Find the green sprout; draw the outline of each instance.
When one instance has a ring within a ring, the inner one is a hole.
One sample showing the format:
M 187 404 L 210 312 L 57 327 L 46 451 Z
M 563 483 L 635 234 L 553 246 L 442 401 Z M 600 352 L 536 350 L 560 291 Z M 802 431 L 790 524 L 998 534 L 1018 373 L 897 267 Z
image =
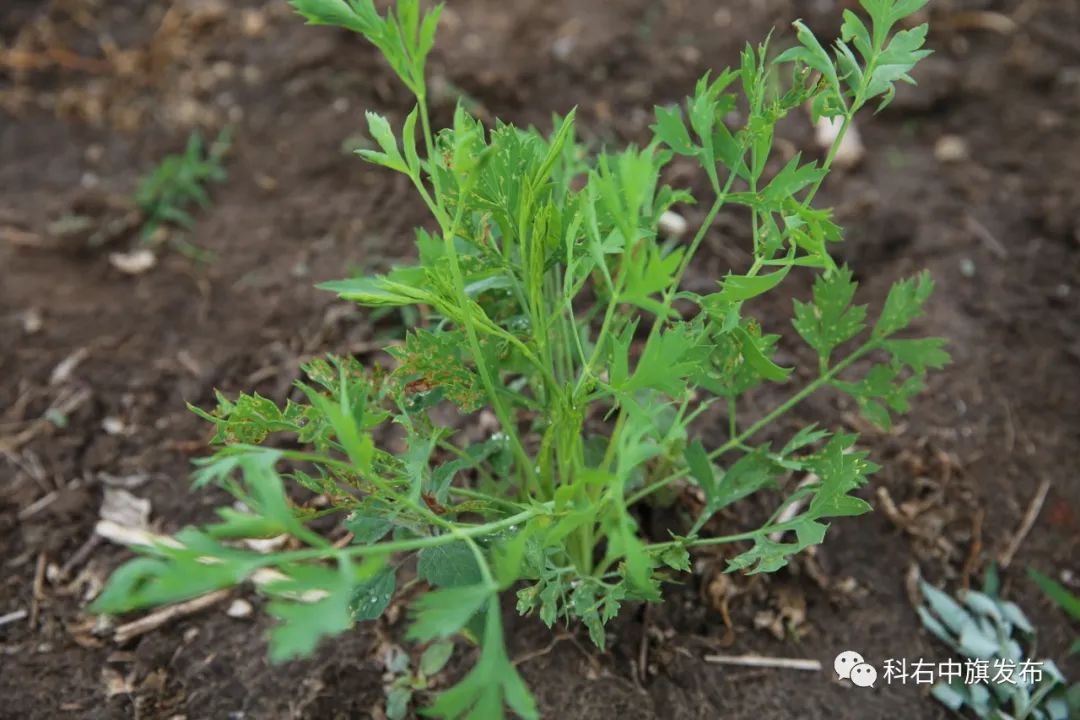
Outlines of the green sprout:
M 210 199 L 204 186 L 211 182 L 223 182 L 227 177 L 222 161 L 231 144 L 230 130 L 224 129 L 207 148 L 200 132 L 196 130 L 190 135 L 184 153 L 167 156 L 141 180 L 135 194 L 135 200 L 144 216 L 141 235 L 144 241 L 149 240 L 162 226 L 173 225 L 189 230 L 195 222 L 189 210 L 192 204 L 203 208 L 209 207 Z

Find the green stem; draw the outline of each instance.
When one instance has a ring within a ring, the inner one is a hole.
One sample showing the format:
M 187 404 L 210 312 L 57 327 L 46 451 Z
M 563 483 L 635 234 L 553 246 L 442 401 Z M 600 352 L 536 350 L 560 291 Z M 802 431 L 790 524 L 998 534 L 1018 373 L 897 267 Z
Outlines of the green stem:
M 828 152 L 822 167 L 824 171 L 811 188 L 803 202 L 803 207 L 809 207 L 824 181 L 838 152 L 842 142 L 853 120 L 854 114 L 852 110 L 844 118 L 841 127 Z
M 448 489 L 451 494 L 472 499 L 479 500 L 502 506 L 508 509 L 518 511 L 527 505 L 507 500 L 478 491 L 462 487 L 452 486 Z
M 435 191 L 435 205 L 438 210 L 437 217 L 444 216 L 443 196 L 438 171 L 438 165 L 435 154 L 434 140 L 425 92 L 421 92 L 416 94 L 420 111 L 422 128 L 432 184 Z
M 328 557 L 355 557 L 413 551 L 448 544 L 462 539 L 479 537 L 523 523 L 549 509 L 551 505 L 545 504 L 524 511 L 500 520 L 478 525 L 463 527 L 457 524 L 452 532 L 418 538 L 367 545 L 359 545 L 338 549 L 309 549 L 273 554 L 260 558 L 256 567 L 262 567 L 314 560 L 324 559 Z
M 532 464 L 521 441 L 516 425 L 507 410 L 496 387 L 479 343 L 475 320 L 470 308 L 454 240 L 464 214 L 465 204 L 463 200 L 458 206 L 453 222 L 448 228 L 444 228 L 444 244 L 450 263 L 451 274 L 461 303 L 461 315 L 472 355 L 482 382 L 489 397 L 500 424 L 509 437 L 523 483 L 523 491 L 530 493 L 535 482 L 535 474 L 532 469 Z M 474 173 L 467 181 L 461 191 L 462 199 L 468 194 L 476 177 Z
M 738 436 L 737 425 L 737 416 L 736 397 L 733 395 L 728 395 L 727 398 L 729 440 L 733 439 Z
M 744 442 L 760 430 L 773 422 L 836 377 L 839 373 L 870 352 L 879 347 L 882 338 L 874 338 L 852 353 L 755 423 L 710 453 L 709 458 L 713 460 L 732 450 L 743 446 Z M 643 499 L 685 476 L 686 470 L 682 469 L 640 490 L 625 501 L 628 506 Z
M 729 535 L 671 541 L 646 545 L 644 549 L 648 552 L 653 553 L 660 552 L 674 546 L 692 547 L 725 544 L 745 540 L 753 539 L 760 536 L 783 532 L 794 529 L 800 526 L 802 520 L 796 519 L 787 522 L 771 525 L 767 524 L 755 530 Z
M 763 428 L 769 425 L 831 380 L 842 371 L 861 358 L 878 347 L 881 339 L 874 339 L 869 341 L 791 397 L 782 404 L 760 419 L 734 438 L 709 454 L 710 459 L 715 459 L 744 442 Z
M 675 297 L 679 290 L 683 277 L 702 242 L 711 228 L 716 217 L 726 202 L 729 191 L 736 177 L 734 170 L 729 173 L 727 180 L 722 188 L 714 188 L 716 195 L 715 199 L 682 259 L 671 284 L 665 292 L 662 304 L 662 311 L 657 320 L 652 327 L 649 338 L 651 340 L 666 319 Z

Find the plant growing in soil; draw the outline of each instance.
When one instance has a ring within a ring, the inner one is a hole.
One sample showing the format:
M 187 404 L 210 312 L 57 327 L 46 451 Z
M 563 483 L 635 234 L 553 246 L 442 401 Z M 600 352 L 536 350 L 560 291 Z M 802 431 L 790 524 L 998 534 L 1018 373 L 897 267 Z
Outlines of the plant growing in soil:
M 776 447 L 759 436 L 811 393 L 829 388 L 851 395 L 867 418 L 884 427 L 922 389 L 925 373 L 949 361 L 941 339 L 898 337 L 921 312 L 933 285 L 926 273 L 894 284 L 875 321 L 854 300 L 856 282 L 828 253 L 842 231 L 813 200 L 854 117 L 868 102 L 884 107 L 921 57 L 927 27 L 898 28 L 928 0 L 862 0 L 865 16 L 846 11 L 841 37 L 829 51 L 799 22 L 795 47 L 773 56 L 767 43 L 745 49 L 738 68 L 702 78 L 684 107 L 658 108 L 651 142 L 591 157 L 576 140 L 574 113 L 556 119 L 551 136 L 501 123 L 487 129 L 459 105 L 447 130 L 432 128 L 424 73 L 442 7 L 423 12 L 417 0 L 402 0 L 384 17 L 369 0 L 291 0 L 308 21 L 355 30 L 377 47 L 417 101 L 399 129 L 375 112 L 366 116 L 377 149 L 359 151 L 366 160 L 408 177 L 433 217 L 430 229 L 417 229 L 418 262 L 378 276 L 328 283 L 325 288 L 368 308 L 421 307 L 428 322 L 388 349 L 393 368 L 364 367 L 354 358 L 329 357 L 306 365 L 297 398 L 281 405 L 259 395 L 220 396 L 214 412 L 196 411 L 216 426 L 217 453 L 198 463 L 196 486 L 219 485 L 240 503 L 220 509 L 220 522 L 150 542 L 112 578 L 94 607 L 113 614 L 252 581 L 269 599 L 271 657 L 279 661 L 311 652 L 320 639 L 381 615 L 392 601 L 402 564 L 415 555 L 416 574 L 430 588 L 413 602 L 407 638 L 426 644 L 464 633 L 480 646 L 475 668 L 425 710 L 437 717 L 502 717 L 506 706 L 524 718 L 537 717 L 536 705 L 506 652 L 500 594 L 516 589 L 517 609 L 546 621 L 582 621 L 598 648 L 606 645 L 605 625 L 627 601 L 658 601 L 664 579 L 690 568 L 690 550 L 702 545 L 735 544 L 730 571 L 771 572 L 826 535 L 828 519 L 867 512 L 869 504 L 852 494 L 875 469 L 853 434 L 806 426 Z M 682 289 L 681 282 L 719 212 L 730 205 L 744 208 L 752 237 L 752 264 L 724 276 L 706 295 Z M 781 337 L 766 330 L 750 309 L 794 271 L 816 273 L 811 299 L 795 303 L 792 326 L 816 357 L 806 373 L 773 360 Z M 656 229 L 664 211 L 694 198 L 661 182 L 662 169 L 678 155 L 698 161 L 712 191 L 704 219 L 690 243 L 664 242 Z M 782 117 L 805 106 L 840 125 L 837 140 L 822 163 L 776 158 L 774 131 Z M 694 517 L 659 540 L 645 536 L 632 508 L 676 487 L 687 488 Z M 719 512 L 763 488 L 784 490 L 796 472 L 807 480 L 787 492 L 772 517 L 755 529 L 724 528 Z M 766 384 L 796 388 L 767 412 L 745 417 L 747 394 Z M 464 429 L 487 407 L 499 430 L 469 444 Z M 259 553 L 240 540 L 288 535 L 285 549 Z M 347 545 L 324 538 L 328 515 L 341 519 L 351 534 Z M 299 504 L 286 492 L 287 484 L 308 489 L 319 500 Z M 697 421 L 712 412 L 727 416 L 722 429 Z M 725 121 L 737 107 L 746 121 L 733 128 Z
M 987 574 L 982 591 L 964 590 L 956 599 L 924 582 L 920 586 L 927 605 L 916 609 L 925 628 L 954 651 L 971 660 L 983 662 L 988 670 L 985 678 L 973 680 L 964 676 L 936 683 L 930 692 L 937 700 L 954 711 L 968 711 L 982 720 L 1065 720 L 1074 716 L 1077 688 L 1067 689 L 1065 679 L 1054 663 L 1048 660 L 1039 662 L 1037 676 L 1020 642 L 1034 648 L 1035 630 L 1023 612 L 1015 603 L 999 598 L 999 582 L 996 569 L 992 567 Z
M 1029 569 L 1029 576 L 1038 585 L 1045 595 L 1076 621 L 1080 621 L 1080 597 L 1070 591 L 1063 585 L 1052 578 L 1041 573 L 1034 569 Z M 1070 654 L 1080 653 L 1080 635 L 1074 641 L 1069 650 Z M 1080 685 L 1077 692 L 1080 693 Z
M 188 209 L 194 204 L 204 208 L 211 202 L 205 187 L 209 182 L 222 182 L 227 178 L 222 162 L 231 144 L 230 132 L 224 129 L 207 148 L 201 133 L 196 131 L 191 134 L 183 153 L 167 156 L 141 180 L 135 194 L 135 200 L 144 216 L 141 237 L 148 241 L 159 228 L 170 224 L 190 230 L 194 221 Z

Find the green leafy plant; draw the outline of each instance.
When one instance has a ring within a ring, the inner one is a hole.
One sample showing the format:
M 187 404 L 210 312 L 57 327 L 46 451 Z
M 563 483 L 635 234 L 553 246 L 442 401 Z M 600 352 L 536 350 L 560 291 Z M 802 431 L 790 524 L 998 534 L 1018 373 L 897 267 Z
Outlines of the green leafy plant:
M 393 646 L 387 651 L 384 661 L 388 673 L 392 679 L 387 683 L 385 713 L 388 720 L 403 720 L 407 715 L 408 709 L 413 700 L 415 693 L 426 690 L 429 686 L 429 679 L 441 671 L 450 659 L 454 649 L 453 641 L 443 640 L 431 644 L 423 651 L 415 668 L 413 668 L 409 656 L 397 646 Z
M 135 194 L 135 200 L 144 217 L 141 233 L 143 239 L 148 240 L 160 227 L 172 224 L 189 230 L 194 221 L 188 209 L 193 205 L 207 208 L 211 201 L 204 186 L 211 182 L 222 182 L 227 178 L 222 162 L 231 144 L 230 132 L 226 129 L 207 147 L 201 133 L 196 130 L 190 135 L 184 152 L 167 156 L 141 180 Z
M 417 101 L 399 128 L 377 113 L 366 115 L 374 147 L 357 151 L 364 159 L 407 177 L 431 214 L 434 230 L 417 229 L 418 262 L 380 275 L 328 283 L 323 287 L 370 309 L 417 307 L 427 322 L 390 349 L 395 366 L 366 368 L 352 358 L 330 357 L 307 364 L 298 397 L 281 405 L 257 395 L 219 396 L 215 411 L 195 410 L 216 427 L 217 453 L 199 463 L 195 485 L 219 484 L 243 505 L 221 508 L 219 523 L 147 542 L 137 558 L 117 571 L 94 606 L 101 612 L 122 612 L 251 581 L 271 599 L 270 655 L 277 661 L 311 652 L 320 639 L 381 615 L 394 594 L 402 556 L 415 555 L 416 575 L 431 588 L 412 604 L 407 638 L 424 644 L 464 633 L 480 646 L 474 668 L 424 711 L 436 717 L 537 717 L 536 704 L 506 652 L 499 594 L 516 589 L 517 608 L 548 623 L 581 621 L 598 648 L 606 643 L 605 625 L 627 601 L 658 601 L 663 580 L 690 567 L 690 550 L 703 545 L 738 544 L 730 571 L 771 572 L 825 537 L 829 519 L 866 513 L 870 504 L 852 494 L 875 469 L 852 435 L 806 426 L 777 448 L 758 435 L 812 393 L 829 388 L 852 396 L 869 419 L 885 427 L 922 387 L 925 373 L 948 362 L 943 339 L 898 336 L 922 313 L 933 284 L 925 273 L 894 285 L 873 323 L 865 306 L 853 304 L 857 284 L 850 269 L 836 266 L 827 247 L 842 238 L 829 210 L 813 206 L 844 132 L 862 106 L 889 103 L 894 87 L 922 57 L 926 27 L 896 30 L 926 0 L 863 0 L 867 21 L 850 12 L 831 54 L 799 23 L 797 47 L 774 56 L 766 43 L 745 49 L 738 68 L 702 78 L 684 107 L 659 107 L 650 144 L 592 156 L 576 141 L 575 112 L 555 120 L 551 136 L 501 123 L 486 129 L 459 104 L 449 129 L 433 130 L 424 73 L 442 6 L 423 12 L 417 0 L 400 0 L 383 16 L 369 0 L 292 0 L 309 22 L 348 28 L 374 44 Z M 768 384 L 775 394 L 805 375 L 772 359 L 781 337 L 765 330 L 750 308 L 795 270 L 817 273 L 811 300 L 795 303 L 793 328 L 817 356 L 811 377 L 761 416 L 740 417 L 748 394 Z M 721 209 L 745 208 L 753 239 L 753 263 L 718 280 L 714 293 L 683 291 L 680 283 Z M 661 183 L 661 170 L 678 154 L 698 161 L 712 193 L 703 223 L 685 247 L 657 236 L 660 215 L 693 196 Z M 838 119 L 843 130 L 823 163 L 775 159 L 774 134 L 779 120 L 809 102 L 816 115 Z M 660 540 L 642 534 L 632 509 L 667 487 L 697 485 L 705 502 L 696 517 Z M 756 529 L 720 532 L 719 511 L 766 488 L 787 491 L 773 516 Z M 456 429 L 488 407 L 499 430 L 470 445 Z M 349 546 L 334 545 L 311 525 L 328 514 L 339 516 L 353 536 Z M 236 539 L 291 535 L 294 548 L 264 554 L 241 548 Z M 323 497 L 319 504 L 293 501 L 285 482 Z M 391 428 L 405 443 L 399 454 L 378 446 Z M 743 127 L 729 127 L 724 120 L 740 101 L 747 111 Z M 462 420 L 442 425 L 429 410 L 454 408 Z M 696 421 L 714 409 L 728 416 L 722 429 Z M 792 473 L 814 478 L 790 490 Z
M 996 569 L 990 568 L 982 592 L 971 590 L 963 592 L 956 599 L 924 582 L 921 586 L 926 605 L 917 609 L 925 628 L 954 651 L 967 658 L 985 663 L 987 671 L 982 679 L 958 678 L 935 684 L 930 694 L 953 711 L 968 710 L 982 720 L 1067 720 L 1077 711 L 1075 692 L 1066 690 L 1065 679 L 1051 660 L 1038 662 L 1038 672 L 1023 673 L 1024 663 L 1030 663 L 1021 641 L 1030 648 L 1034 645 L 1035 630 L 1019 606 L 998 596 L 999 584 Z M 1001 669 L 1006 667 L 1016 669 L 1006 677 Z
M 1029 576 L 1038 585 L 1045 595 L 1076 621 L 1080 621 L 1080 598 L 1055 580 L 1033 569 L 1029 569 Z M 1080 637 L 1077 637 L 1070 649 L 1070 653 L 1080 653 Z

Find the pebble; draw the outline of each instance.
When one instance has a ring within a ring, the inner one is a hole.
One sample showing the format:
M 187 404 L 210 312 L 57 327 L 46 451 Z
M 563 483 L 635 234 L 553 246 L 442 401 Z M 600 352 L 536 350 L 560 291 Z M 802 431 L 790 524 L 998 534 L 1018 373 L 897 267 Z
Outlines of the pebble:
M 247 600 L 237 598 L 232 602 L 225 613 L 230 617 L 238 619 L 242 619 L 250 617 L 253 613 L 253 607 Z
M 22 323 L 23 331 L 28 335 L 36 334 L 42 330 L 44 323 L 41 311 L 35 307 L 31 307 L 22 314 Z
M 113 416 L 108 416 L 102 420 L 102 429 L 109 435 L 114 436 L 122 434 L 125 430 L 125 426 L 122 420 Z
M 660 233 L 670 238 L 677 239 L 681 238 L 688 231 L 688 224 L 685 218 L 681 215 L 673 211 L 664 211 L 658 222 Z
M 263 35 L 268 23 L 265 14 L 259 10 L 250 9 L 243 11 L 241 18 L 241 25 L 243 34 L 247 37 L 252 38 Z
M 125 253 L 111 253 L 109 257 L 111 265 L 125 274 L 138 275 L 146 272 L 156 266 L 156 257 L 153 252 L 145 248 L 141 248 Z
M 967 142 L 963 137 L 956 135 L 944 135 L 938 139 L 935 145 L 934 152 L 935 157 L 942 163 L 955 163 L 963 161 L 969 158 L 969 147 Z

